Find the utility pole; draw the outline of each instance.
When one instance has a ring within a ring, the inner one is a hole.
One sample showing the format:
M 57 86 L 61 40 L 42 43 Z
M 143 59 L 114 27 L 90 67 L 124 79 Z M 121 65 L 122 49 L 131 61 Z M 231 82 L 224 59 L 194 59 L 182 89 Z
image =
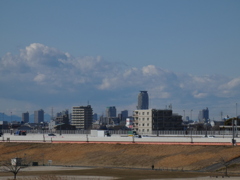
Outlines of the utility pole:
M 238 119 L 237 110 L 237 106 L 238 104 L 236 102 L 236 119 L 235 123 L 236 133 L 236 137 L 238 137 Z
M 234 130 L 234 119 L 232 119 L 232 143 L 233 147 L 235 144 L 234 133 L 235 135 Z

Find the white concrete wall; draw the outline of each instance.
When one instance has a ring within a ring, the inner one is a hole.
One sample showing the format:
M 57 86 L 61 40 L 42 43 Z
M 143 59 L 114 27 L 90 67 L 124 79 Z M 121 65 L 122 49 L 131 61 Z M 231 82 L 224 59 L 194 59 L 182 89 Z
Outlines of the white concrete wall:
M 193 136 L 191 140 L 191 136 L 165 136 L 159 137 L 155 136 L 149 137 L 144 137 L 140 138 L 128 136 L 113 135 L 110 137 L 104 136 L 106 137 L 93 137 L 89 135 L 79 134 L 74 134 L 76 135 L 71 134 L 63 135 L 56 134 L 56 136 L 49 136 L 46 134 L 28 134 L 25 136 L 18 136 L 5 133 L 3 137 L 0 137 L 0 141 L 6 141 L 9 137 L 10 141 L 32 141 L 32 142 L 36 141 L 43 142 L 44 140 L 48 142 L 55 141 L 87 141 L 87 139 L 90 143 L 91 141 L 122 142 L 134 142 L 132 141 L 139 142 L 190 142 L 192 141 L 198 143 L 196 142 L 205 143 L 203 142 L 212 143 L 210 142 L 217 143 L 231 143 L 232 141 L 232 137 L 230 136 L 218 136 L 214 138 L 208 138 L 201 136 Z M 236 143 L 240 142 L 240 137 L 239 139 L 238 137 L 234 139 L 238 142 Z

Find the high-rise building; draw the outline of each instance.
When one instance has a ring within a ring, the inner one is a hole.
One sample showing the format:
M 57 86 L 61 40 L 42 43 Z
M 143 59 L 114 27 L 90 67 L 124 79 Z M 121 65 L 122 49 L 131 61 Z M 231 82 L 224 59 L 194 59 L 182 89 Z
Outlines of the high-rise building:
M 116 117 L 116 112 L 117 114 L 116 110 L 117 111 L 115 106 L 109 106 L 111 107 L 106 107 L 106 117 L 109 118 Z
M 149 97 L 147 91 L 140 91 L 139 95 L 138 96 L 138 103 L 137 108 L 138 110 L 147 109 L 149 108 Z
M 209 119 L 209 112 L 208 108 L 204 109 L 203 108 L 200 112 L 199 110 L 199 115 L 198 116 L 199 122 L 207 122 Z
M 97 121 L 98 119 L 98 117 L 97 113 L 93 113 L 93 121 Z
M 75 126 L 78 129 L 83 129 L 88 130 L 86 129 L 91 129 L 92 124 L 92 120 L 93 116 L 92 117 L 93 111 L 91 107 L 91 105 L 87 105 L 89 106 L 77 106 L 73 107 L 72 112 L 72 116 L 71 125 Z
M 126 119 L 128 116 L 128 110 L 124 110 L 122 111 L 121 112 L 121 116 L 120 120 L 122 121 L 126 121 Z
M 69 113 L 67 109 L 65 110 L 63 110 L 63 111 L 56 114 L 56 116 L 55 120 L 56 124 L 63 124 L 68 125 L 69 123 Z
M 28 123 L 29 121 L 29 112 L 24 112 L 26 113 L 22 113 L 22 122 L 24 123 Z
M 44 122 L 44 112 L 41 108 L 40 110 L 34 111 L 34 123 L 39 123 Z

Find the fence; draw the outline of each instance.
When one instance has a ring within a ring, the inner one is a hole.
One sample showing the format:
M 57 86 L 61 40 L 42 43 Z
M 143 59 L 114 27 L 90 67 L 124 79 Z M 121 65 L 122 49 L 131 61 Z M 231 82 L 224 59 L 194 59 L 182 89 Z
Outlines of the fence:
M 164 130 L 160 130 L 158 131 L 153 131 L 152 134 L 145 133 L 140 135 L 159 136 L 180 136 L 199 135 L 206 136 L 206 135 L 210 136 L 221 135 L 223 136 L 228 135 L 232 135 L 233 133 L 233 132 L 228 130 L 206 131 L 207 130 L 199 131 L 186 131 Z M 91 130 L 26 130 L 27 132 L 27 134 L 47 134 L 51 133 L 62 134 L 91 134 Z M 113 135 L 127 135 L 129 131 L 127 130 L 107 130 Z M 13 130 L 3 130 L 3 133 L 7 133 L 14 134 L 15 131 Z M 238 135 L 238 131 L 233 134 Z

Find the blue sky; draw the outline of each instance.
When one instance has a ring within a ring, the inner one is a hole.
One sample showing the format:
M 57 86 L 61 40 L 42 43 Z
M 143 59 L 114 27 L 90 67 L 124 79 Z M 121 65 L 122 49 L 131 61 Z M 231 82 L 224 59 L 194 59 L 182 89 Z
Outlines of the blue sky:
M 102 114 L 107 106 L 116 106 L 118 111 L 126 109 L 134 110 L 137 103 L 137 95 L 140 90 L 148 90 L 150 97 L 150 107 L 155 108 L 163 108 L 171 103 L 175 112 L 183 115 L 183 110 L 189 113 L 192 108 L 195 120 L 199 111 L 208 106 L 211 119 L 219 119 L 221 110 L 226 115 L 234 116 L 236 112 L 235 105 L 239 103 L 240 89 L 239 61 L 240 53 L 240 2 L 236 0 L 155 0 L 132 0 L 128 1 L 96 0 L 57 0 L 45 1 L 28 0 L 16 1 L 0 0 L 0 88 L 0 112 L 20 114 L 26 111 L 32 112 L 41 108 L 50 114 L 52 106 L 57 112 L 75 105 L 86 105 L 88 101 L 92 105 L 95 112 Z

